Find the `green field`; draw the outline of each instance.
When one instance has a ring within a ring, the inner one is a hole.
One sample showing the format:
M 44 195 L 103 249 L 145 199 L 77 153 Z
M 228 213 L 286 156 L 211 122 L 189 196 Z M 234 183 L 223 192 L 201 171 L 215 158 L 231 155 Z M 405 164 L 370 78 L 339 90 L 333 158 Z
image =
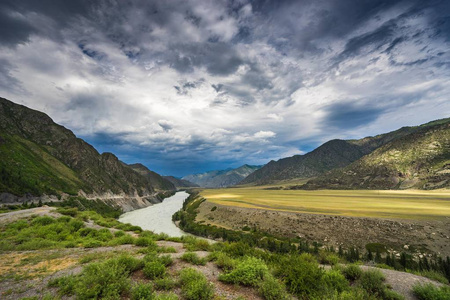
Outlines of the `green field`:
M 200 191 L 202 196 L 211 202 L 223 205 L 232 206 L 304 213 L 325 214 L 349 216 L 409 219 L 439 219 L 450 218 L 450 190 L 429 191 L 409 190 L 404 191 L 384 190 L 321 190 L 315 191 L 293 190 L 266 190 L 255 187 L 247 188 L 209 189 Z

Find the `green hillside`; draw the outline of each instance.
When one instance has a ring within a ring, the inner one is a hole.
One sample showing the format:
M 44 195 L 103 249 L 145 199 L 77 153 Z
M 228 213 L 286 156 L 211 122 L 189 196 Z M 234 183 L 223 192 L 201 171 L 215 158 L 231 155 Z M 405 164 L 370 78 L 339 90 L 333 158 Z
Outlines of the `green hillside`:
M 99 154 L 93 147 L 81 139 L 77 138 L 71 131 L 53 122 L 51 118 L 45 114 L 14 103 L 0 97 L 0 172 L 1 176 L 0 193 L 6 192 L 19 196 L 29 194 L 36 196 L 43 194 L 77 194 L 81 189 L 86 193 L 100 193 L 111 192 L 115 194 L 124 193 L 130 195 L 137 193 L 141 196 L 153 194 L 159 190 L 174 189 L 173 185 L 163 179 L 157 174 L 151 177 L 142 175 L 120 162 L 116 156 L 110 153 Z
M 240 184 L 253 185 L 263 185 L 282 180 L 317 177 L 329 171 L 336 169 L 345 167 L 377 149 L 383 146 L 421 130 L 442 124 L 447 124 L 450 120 L 450 118 L 433 121 L 419 126 L 409 127 L 403 127 L 397 130 L 387 133 L 371 137 L 367 137 L 357 140 L 333 140 L 329 141 L 312 151 L 303 155 L 297 155 L 270 162 L 244 179 Z
M 393 141 L 379 148 L 357 161 L 342 169 L 335 170 L 318 178 L 309 181 L 304 187 L 311 189 L 322 188 L 345 189 L 373 189 L 414 188 L 427 189 L 446 188 L 450 187 L 450 119 L 445 119 L 419 126 L 415 132 Z

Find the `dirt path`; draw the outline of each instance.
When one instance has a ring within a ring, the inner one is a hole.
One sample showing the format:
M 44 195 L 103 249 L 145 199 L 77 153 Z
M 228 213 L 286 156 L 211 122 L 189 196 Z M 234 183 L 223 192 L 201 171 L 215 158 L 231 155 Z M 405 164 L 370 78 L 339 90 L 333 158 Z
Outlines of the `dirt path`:
M 41 207 L 21 210 L 5 213 L 0 214 L 0 224 L 5 223 L 10 223 L 16 221 L 20 219 L 31 217 L 32 215 L 36 215 L 41 216 L 46 215 L 54 217 L 58 217 L 62 216 L 62 215 L 56 212 L 56 208 L 54 207 L 43 206 Z

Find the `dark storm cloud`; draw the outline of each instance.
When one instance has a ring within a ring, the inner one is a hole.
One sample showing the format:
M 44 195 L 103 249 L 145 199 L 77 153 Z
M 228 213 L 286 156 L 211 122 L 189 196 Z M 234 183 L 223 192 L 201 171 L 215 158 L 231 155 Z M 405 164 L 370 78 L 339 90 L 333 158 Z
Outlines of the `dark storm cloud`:
M 23 88 L 22 83 L 11 74 L 11 72 L 14 68 L 9 62 L 4 59 L 0 59 L 0 90 L 9 91 L 14 94 L 18 94 L 23 93 L 27 94 L 27 91 Z
M 45 30 L 52 26 L 60 30 L 72 25 L 71 22 L 76 16 L 87 16 L 94 5 L 94 1 L 80 0 L 63 1 L 53 0 L 41 0 L 37 1 L 31 0 L 5 0 L 0 3 L 0 46 L 14 46 L 18 44 L 27 42 L 30 36 L 34 34 L 55 38 L 61 38 L 57 31 Z M 36 20 L 36 16 L 45 16 L 52 24 L 44 24 L 50 26 L 44 26 L 41 20 Z
M 369 107 L 356 104 L 348 103 L 339 103 L 328 106 L 326 110 L 327 114 L 325 121 L 325 127 L 332 127 L 343 130 L 347 129 L 351 129 L 366 125 L 374 121 L 383 113 L 383 109 Z

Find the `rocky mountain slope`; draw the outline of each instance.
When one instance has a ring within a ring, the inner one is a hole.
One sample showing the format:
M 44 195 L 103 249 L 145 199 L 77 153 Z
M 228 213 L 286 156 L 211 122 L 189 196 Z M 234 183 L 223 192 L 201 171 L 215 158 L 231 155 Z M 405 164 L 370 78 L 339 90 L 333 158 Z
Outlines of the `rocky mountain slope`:
M 217 170 L 199 174 L 188 175 L 182 178 L 183 180 L 187 180 L 196 184 L 202 187 L 215 188 L 232 186 L 240 182 L 246 177 L 252 173 L 260 168 L 260 166 L 251 166 L 247 164 L 235 169 Z
M 175 190 L 176 188 L 174 184 L 169 180 L 162 176 L 157 173 L 150 170 L 145 166 L 139 163 L 135 163 L 137 164 L 134 164 L 126 165 L 131 168 L 140 174 L 148 178 L 156 190 Z
M 89 198 L 114 199 L 120 202 L 132 197 L 136 206 L 146 206 L 146 200 L 157 201 L 157 193 L 175 188 L 170 183 L 161 185 L 162 179 L 154 180 L 155 176 L 144 176 L 120 162 L 116 156 L 110 153 L 99 154 L 96 149 L 81 139 L 77 138 L 70 130 L 53 122 L 51 118 L 45 114 L 14 103 L 0 97 L 0 192 L 3 198 L 13 199 L 22 196 L 59 195 L 64 194 L 85 196 Z
M 391 142 L 409 135 L 421 129 L 430 127 L 450 119 L 444 119 L 431 122 L 420 126 L 410 127 L 404 127 L 392 132 L 371 137 L 367 137 L 357 140 L 333 140 L 329 141 L 312 151 L 304 155 L 297 155 L 270 162 L 244 179 L 240 184 L 261 185 L 282 180 L 301 178 L 309 178 L 319 176 L 330 170 L 344 167 L 354 162 L 378 148 Z
M 378 148 L 374 151 L 342 169 L 337 169 L 310 181 L 303 187 L 309 189 L 325 188 L 332 189 L 393 189 L 398 188 L 403 189 L 412 188 L 429 189 L 450 188 L 450 119 L 445 119 L 422 126 L 410 134 L 392 141 Z
M 162 176 L 169 181 L 177 188 L 197 187 L 199 187 L 200 186 L 196 184 L 188 181 L 186 180 L 180 179 L 173 176 Z

